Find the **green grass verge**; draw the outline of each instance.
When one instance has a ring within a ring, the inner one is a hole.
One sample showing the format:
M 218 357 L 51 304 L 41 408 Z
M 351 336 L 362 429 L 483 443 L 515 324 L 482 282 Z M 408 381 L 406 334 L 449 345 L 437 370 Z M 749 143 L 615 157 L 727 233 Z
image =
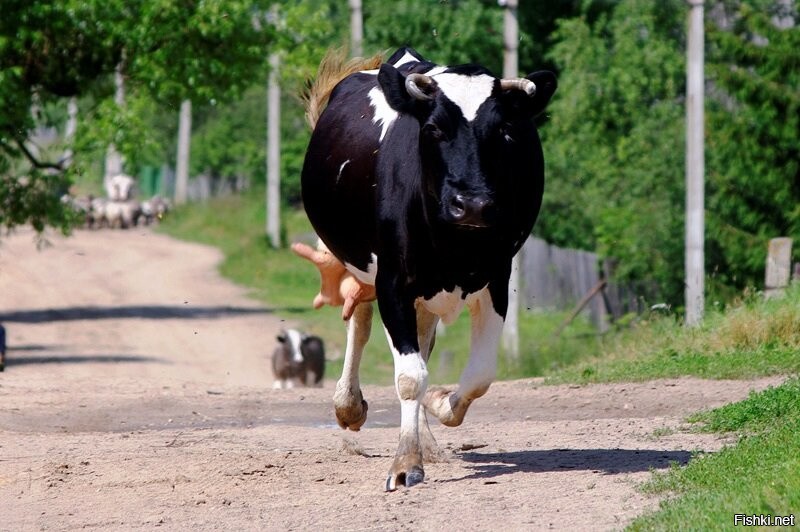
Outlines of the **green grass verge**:
M 312 309 L 311 302 L 319 287 L 318 275 L 315 268 L 286 249 L 270 249 L 265 236 L 265 211 L 263 190 L 255 190 L 250 193 L 214 199 L 206 203 L 187 205 L 174 210 L 157 230 L 178 238 L 218 247 L 226 256 L 219 270 L 224 276 L 250 289 L 252 296 L 264 302 L 280 316 L 323 338 L 330 358 L 334 359 L 328 366 L 328 375 L 340 374 L 342 361 L 339 357 L 344 350 L 345 328 L 340 316 L 341 308 Z M 567 314 L 525 311 L 519 316 L 521 355 L 515 362 L 500 356 L 498 377 L 504 379 L 543 375 L 590 356 L 598 356 L 604 341 L 596 336 L 592 327 L 586 320 L 576 319 L 560 337 L 552 335 Z M 437 336 L 436 345 L 429 367 L 433 383 L 454 383 L 467 362 L 470 334 L 469 316 L 465 311 L 459 319 Z M 367 345 L 361 369 L 362 382 L 374 384 L 391 384 L 393 380 L 393 362 L 387 346 L 380 319 L 376 310 L 371 342 Z M 312 229 L 303 211 L 285 209 L 282 220 L 286 242 L 300 240 L 314 244 Z
M 556 372 L 548 378 L 548 383 L 575 382 L 581 383 L 623 381 L 636 381 L 683 376 L 718 379 L 738 379 L 777 374 L 792 374 L 800 372 L 800 286 L 793 286 L 782 298 L 766 300 L 757 293 L 737 302 L 724 311 L 712 310 L 699 328 L 686 328 L 673 316 L 646 316 L 631 330 L 609 337 L 603 346 L 601 355 L 594 359 L 586 359 L 568 368 Z
M 718 432 L 740 432 L 738 443 L 713 454 L 696 456 L 685 468 L 674 467 L 668 472 L 655 474 L 644 487 L 646 492 L 673 496 L 662 502 L 658 511 L 640 517 L 630 525 L 629 530 L 735 530 L 734 514 L 785 516 L 795 514 L 795 527 L 800 526 L 800 380 L 794 378 L 777 387 L 751 394 L 746 400 L 693 416 L 690 420 L 702 423 L 702 430 Z

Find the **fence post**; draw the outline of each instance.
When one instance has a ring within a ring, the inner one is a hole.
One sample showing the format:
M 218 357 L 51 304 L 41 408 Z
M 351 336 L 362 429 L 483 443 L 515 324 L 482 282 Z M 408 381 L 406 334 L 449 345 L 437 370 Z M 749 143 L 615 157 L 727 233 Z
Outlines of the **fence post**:
M 785 288 L 789 284 L 791 273 L 791 261 L 792 239 L 787 237 L 772 238 L 769 243 L 765 275 L 765 288 L 764 293 L 766 298 L 769 298 L 781 295 Z

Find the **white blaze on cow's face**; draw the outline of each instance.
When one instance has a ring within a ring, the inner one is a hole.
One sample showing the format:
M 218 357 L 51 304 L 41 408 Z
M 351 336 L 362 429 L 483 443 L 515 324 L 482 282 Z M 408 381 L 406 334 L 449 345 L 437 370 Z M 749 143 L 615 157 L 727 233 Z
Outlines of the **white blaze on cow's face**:
M 293 329 L 288 329 L 286 332 L 287 341 L 291 349 L 292 356 L 291 356 L 293 363 L 303 363 L 303 357 L 301 349 L 302 338 L 302 334 L 298 331 Z
M 465 119 L 470 122 L 476 118 L 479 107 L 490 97 L 494 87 L 495 78 L 485 74 L 475 75 L 465 75 L 453 73 L 444 73 L 438 74 L 434 73 L 430 76 L 435 80 L 439 88 L 446 97 L 460 108 Z

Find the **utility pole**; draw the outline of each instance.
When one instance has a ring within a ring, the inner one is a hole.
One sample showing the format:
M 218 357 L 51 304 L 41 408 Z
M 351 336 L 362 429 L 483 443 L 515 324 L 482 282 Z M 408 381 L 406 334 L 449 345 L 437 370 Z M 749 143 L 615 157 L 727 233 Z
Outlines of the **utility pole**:
M 178 141 L 176 167 L 175 184 L 175 204 L 178 205 L 186 203 L 188 190 L 188 181 L 192 116 L 192 105 L 191 100 L 187 99 L 182 101 L 180 108 L 179 119 Z
M 108 146 L 105 162 L 104 185 L 112 177 L 122 173 L 123 165 L 123 159 L 121 154 L 117 151 L 116 147 L 113 143 Z M 125 92 L 124 86 L 123 65 L 124 59 L 115 67 L 114 83 L 115 81 L 115 94 L 114 98 L 116 106 L 120 109 L 124 108 Z
M 704 123 L 704 11 L 703 0 L 689 0 L 690 9 L 688 19 L 687 62 L 686 125 L 686 214 L 685 237 L 685 289 L 686 325 L 693 326 L 701 323 L 704 312 Z
M 351 31 L 351 57 L 360 57 L 363 53 L 363 21 L 362 0 L 349 0 L 349 4 L 351 11 L 350 27 Z
M 279 77 L 280 57 L 277 52 L 273 52 L 269 57 L 270 68 L 267 91 L 267 154 L 266 221 L 266 232 L 272 248 L 279 248 L 281 244 L 280 233 L 280 103 L 281 91 L 278 81 Z
M 502 344 L 508 358 L 516 360 L 519 356 L 519 326 L 518 322 L 519 310 L 519 294 L 521 286 L 520 279 L 520 252 L 513 256 L 508 291 L 508 306 L 502 338 Z M 500 0 L 499 4 L 504 8 L 504 49 L 503 78 L 509 79 L 518 77 L 519 73 L 518 60 L 518 25 L 517 12 L 518 0 Z

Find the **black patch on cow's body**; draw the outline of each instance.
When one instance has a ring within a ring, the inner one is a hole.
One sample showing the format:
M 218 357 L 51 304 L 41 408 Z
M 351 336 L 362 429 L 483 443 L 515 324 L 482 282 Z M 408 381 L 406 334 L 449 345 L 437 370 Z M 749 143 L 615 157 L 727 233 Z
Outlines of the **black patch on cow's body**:
M 322 240 L 339 259 L 367 272 L 371 254 L 378 255 L 377 293 L 380 312 L 399 353 L 418 351 L 413 301 L 420 297 L 429 299 L 442 291 L 462 289 L 465 297 L 488 286 L 496 313 L 505 317 L 511 258 L 519 250 L 533 226 L 540 208 L 544 182 L 544 166 L 540 142 L 533 121 L 538 99 L 541 110 L 556 88 L 552 73 L 545 81 L 553 85 L 532 99 L 520 91 L 501 91 L 497 81 L 491 95 L 479 108 L 476 118 L 468 124 L 458 107 L 439 92 L 431 102 L 411 101 L 402 84 L 410 71 L 428 72 L 434 64 L 414 61 L 398 68 L 382 66 L 380 84 L 390 103 L 400 113 L 380 143 L 381 127 L 374 123 L 368 92 L 379 84 L 376 75 L 355 74 L 342 81 L 333 92 L 312 136 L 302 175 L 303 199 L 308 216 Z M 443 207 L 455 193 L 485 195 L 494 205 L 491 222 L 479 228 L 451 223 Z M 482 66 L 466 65 L 446 69 L 452 73 L 463 75 L 489 74 Z M 393 55 L 395 61 L 406 55 L 404 48 Z M 340 164 L 350 160 L 342 171 Z

